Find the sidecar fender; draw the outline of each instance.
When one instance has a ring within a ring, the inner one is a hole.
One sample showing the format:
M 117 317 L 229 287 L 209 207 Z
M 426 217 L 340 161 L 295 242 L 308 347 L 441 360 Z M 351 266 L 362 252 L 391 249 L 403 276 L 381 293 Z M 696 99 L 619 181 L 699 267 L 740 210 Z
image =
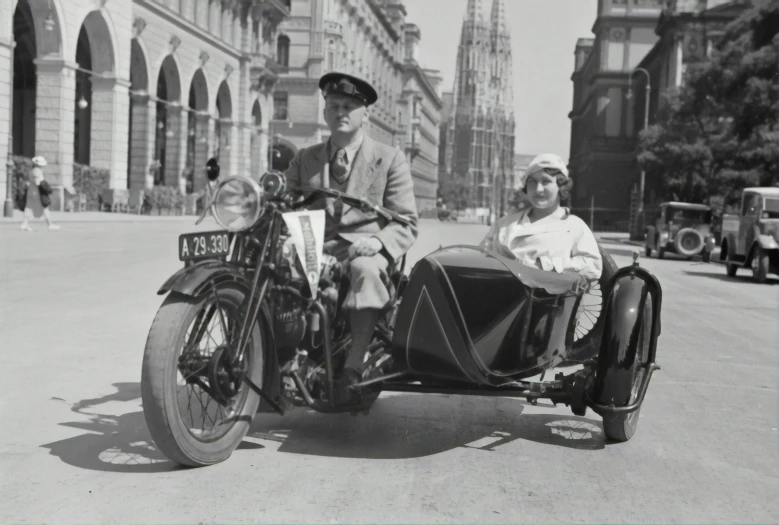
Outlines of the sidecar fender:
M 662 291 L 659 283 L 655 277 L 643 268 L 634 266 L 620 269 L 613 278 L 611 287 L 603 309 L 606 319 L 601 346 L 597 361 L 596 374 L 590 398 L 601 407 L 625 407 L 629 401 L 632 389 L 632 370 L 635 359 L 642 359 L 639 353 L 638 337 L 647 297 L 651 293 L 652 301 L 652 326 L 646 363 L 650 366 L 654 366 L 656 353 L 656 342 L 660 332 L 660 318 Z
M 229 265 L 219 260 L 206 260 L 183 268 L 171 275 L 158 291 L 158 295 L 163 295 L 169 292 L 174 292 L 193 297 L 200 297 L 210 292 L 211 285 L 232 283 L 244 289 L 247 298 L 251 291 L 251 282 Z M 261 313 L 264 319 L 268 337 L 265 343 L 265 376 L 263 380 L 263 391 L 274 399 L 281 393 L 281 374 L 275 344 L 271 312 L 267 302 L 262 302 Z M 259 411 L 266 411 L 270 409 L 264 400 L 260 401 Z

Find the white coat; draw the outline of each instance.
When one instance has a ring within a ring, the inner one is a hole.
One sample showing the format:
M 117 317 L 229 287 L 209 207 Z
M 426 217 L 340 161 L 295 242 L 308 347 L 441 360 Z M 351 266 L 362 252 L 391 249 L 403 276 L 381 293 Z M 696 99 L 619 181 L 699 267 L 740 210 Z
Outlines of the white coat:
M 510 257 L 513 256 L 525 265 L 562 273 L 567 270 L 577 272 L 591 282 L 596 281 L 601 277 L 603 262 L 597 242 L 588 226 L 579 218 L 570 214 L 567 208 L 562 207 L 551 215 L 532 223 L 528 216 L 529 210 L 522 211 L 509 215 L 494 223 L 481 243 L 480 246 Z

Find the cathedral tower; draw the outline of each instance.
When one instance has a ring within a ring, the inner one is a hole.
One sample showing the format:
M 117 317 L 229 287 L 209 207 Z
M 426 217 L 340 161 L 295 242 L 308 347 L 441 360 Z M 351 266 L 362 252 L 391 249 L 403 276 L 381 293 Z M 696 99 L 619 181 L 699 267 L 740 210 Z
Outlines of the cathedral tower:
M 457 208 L 490 208 L 492 213 L 499 217 L 505 210 L 513 183 L 514 135 L 512 58 L 510 32 L 506 21 L 505 0 L 493 0 L 488 17 L 483 0 L 468 0 L 458 48 L 451 112 L 447 123 L 446 163 L 447 178 L 442 182 L 444 198 Z

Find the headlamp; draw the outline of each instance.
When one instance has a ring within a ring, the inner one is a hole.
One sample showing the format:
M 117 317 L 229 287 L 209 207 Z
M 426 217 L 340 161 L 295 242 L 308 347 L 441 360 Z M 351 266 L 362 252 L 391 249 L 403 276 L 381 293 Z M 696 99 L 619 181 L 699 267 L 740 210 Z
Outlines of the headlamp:
M 213 199 L 213 214 L 217 223 L 230 232 L 239 232 L 250 228 L 258 221 L 265 209 L 266 204 L 264 193 L 259 184 L 249 178 L 233 176 L 226 179 L 218 186 Z

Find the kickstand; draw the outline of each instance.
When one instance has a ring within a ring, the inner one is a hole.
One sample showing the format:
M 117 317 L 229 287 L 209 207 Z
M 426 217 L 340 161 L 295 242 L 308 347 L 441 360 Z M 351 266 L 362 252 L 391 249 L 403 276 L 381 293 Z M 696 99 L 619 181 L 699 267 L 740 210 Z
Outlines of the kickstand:
M 283 416 L 285 413 L 284 409 L 259 388 L 252 380 L 245 376 L 243 379 L 245 383 L 265 401 L 271 406 L 271 408 L 280 415 Z

